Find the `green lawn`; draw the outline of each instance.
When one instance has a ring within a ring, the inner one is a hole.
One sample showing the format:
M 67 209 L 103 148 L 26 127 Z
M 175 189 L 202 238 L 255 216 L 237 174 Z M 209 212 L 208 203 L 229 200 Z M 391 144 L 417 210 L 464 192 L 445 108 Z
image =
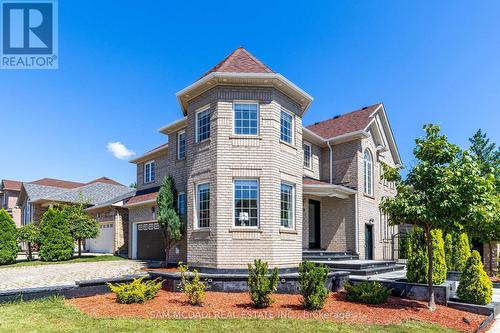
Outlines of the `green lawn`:
M 85 255 L 80 258 L 76 257 L 66 261 L 50 262 L 44 262 L 39 260 L 27 261 L 21 261 L 14 264 L 4 265 L 0 266 L 0 268 L 31 266 L 45 265 L 60 264 L 76 263 L 87 262 L 97 262 L 106 261 L 123 260 L 127 260 L 121 257 L 112 255 L 103 255 L 97 256 L 89 255 Z
M 53 298 L 48 300 L 41 300 L 26 302 L 17 302 L 0 305 L 0 332 L 170 332 L 259 332 L 287 333 L 296 332 L 325 332 L 370 333 L 374 332 L 383 333 L 428 333 L 432 332 L 449 333 L 455 332 L 437 326 L 415 322 L 409 322 L 402 325 L 388 325 L 390 326 L 339 324 L 324 321 L 304 320 L 255 320 L 233 319 L 173 320 L 149 319 L 98 319 L 89 317 L 75 308 L 64 305 L 63 300 L 59 298 Z

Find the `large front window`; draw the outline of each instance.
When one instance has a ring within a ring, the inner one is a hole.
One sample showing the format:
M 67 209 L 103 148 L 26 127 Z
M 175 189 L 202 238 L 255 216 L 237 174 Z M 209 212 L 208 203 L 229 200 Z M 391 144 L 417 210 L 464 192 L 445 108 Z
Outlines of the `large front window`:
M 154 161 L 150 161 L 150 162 L 145 163 L 144 168 L 144 183 L 147 183 L 154 182 L 155 178 L 155 165 Z
M 364 193 L 371 196 L 373 195 L 373 159 L 371 154 L 369 150 L 367 148 L 364 153 Z
M 186 136 L 185 131 L 182 131 L 178 133 L 177 140 L 177 154 L 178 160 L 182 160 L 185 159 L 186 149 Z
M 281 140 L 290 144 L 292 143 L 293 116 L 292 115 L 286 112 L 282 111 L 281 114 L 281 137 L 280 135 Z
M 259 208 L 258 204 L 259 196 L 259 185 L 257 180 L 252 180 L 247 179 L 243 180 L 234 180 L 234 225 L 240 227 L 247 226 L 251 226 L 255 227 L 258 226 Z
M 210 225 L 210 188 L 208 183 L 206 184 L 201 184 L 197 186 L 198 212 L 198 228 L 208 228 Z
M 183 192 L 182 192 L 178 194 L 178 203 L 177 201 L 178 207 L 178 213 L 181 217 L 186 215 L 186 194 Z
M 254 103 L 234 103 L 234 133 L 238 135 L 258 135 L 258 104 Z
M 197 142 L 200 142 L 209 138 L 210 136 L 210 124 L 211 118 L 210 109 L 206 109 L 208 110 L 201 111 L 196 114 L 196 115 Z
M 311 146 L 309 143 L 305 143 L 303 144 L 304 158 L 304 167 L 309 168 L 311 168 L 311 157 L 312 153 L 311 150 Z
M 285 228 L 293 228 L 293 211 L 294 193 L 293 186 L 282 182 L 281 187 L 281 226 Z

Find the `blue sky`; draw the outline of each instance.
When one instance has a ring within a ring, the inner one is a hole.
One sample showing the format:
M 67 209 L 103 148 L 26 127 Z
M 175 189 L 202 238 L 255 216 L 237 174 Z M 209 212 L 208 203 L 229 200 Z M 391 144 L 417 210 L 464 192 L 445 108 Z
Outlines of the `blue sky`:
M 108 142 L 120 142 L 139 154 L 166 141 L 166 137 L 157 132 L 158 128 L 182 116 L 174 94 L 191 83 L 237 47 L 243 46 L 277 72 L 282 74 L 316 98 L 303 121 L 308 124 L 378 102 L 384 102 L 404 163 L 411 164 L 414 138 L 422 134 L 422 124 L 431 122 L 439 124 L 453 142 L 466 148 L 470 136 L 479 128 L 485 130 L 493 141 L 500 142 L 500 1 L 305 1 L 301 3 L 258 1 L 247 2 L 117 1 L 59 0 L 59 70 L 0 71 L 0 116 L 2 144 L 0 178 L 28 181 L 44 177 L 86 181 L 102 176 L 108 176 L 129 185 L 136 178 L 134 165 L 114 157 L 107 149 Z

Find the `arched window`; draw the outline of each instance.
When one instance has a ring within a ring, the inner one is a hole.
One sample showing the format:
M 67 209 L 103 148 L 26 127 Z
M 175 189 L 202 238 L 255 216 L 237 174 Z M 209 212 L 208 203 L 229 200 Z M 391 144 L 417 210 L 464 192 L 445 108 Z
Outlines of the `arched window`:
M 364 193 L 371 196 L 373 195 L 373 159 L 371 154 L 369 150 L 367 148 L 364 153 Z

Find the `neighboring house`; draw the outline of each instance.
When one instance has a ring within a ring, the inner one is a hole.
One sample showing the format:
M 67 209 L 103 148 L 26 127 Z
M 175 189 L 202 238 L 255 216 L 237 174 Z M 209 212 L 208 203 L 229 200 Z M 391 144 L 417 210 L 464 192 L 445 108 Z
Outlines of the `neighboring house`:
M 0 183 L 0 209 L 5 209 L 13 219 L 17 227 L 21 227 L 21 210 L 17 204 L 17 200 L 19 196 L 22 184 L 22 182 L 18 181 L 2 179 Z
M 192 266 L 208 270 L 246 269 L 248 263 L 259 257 L 267 261 L 271 267 L 287 268 L 296 267 L 302 260 L 302 250 L 312 249 L 356 253 L 363 259 L 384 259 L 384 243 L 397 231 L 387 225 L 387 219 L 380 212 L 378 206 L 382 197 L 395 195 L 394 185 L 380 179 L 382 162 L 394 167 L 402 164 L 383 105 L 377 104 L 306 127 L 302 126 L 302 118 L 312 101 L 312 97 L 281 75 L 273 71 L 244 49 L 240 47 L 198 80 L 176 94 L 185 117 L 160 129 L 169 142 L 131 161 L 137 165 L 137 194 L 123 205 L 129 209 L 130 231 L 129 254 L 131 258 L 154 259 L 164 258 L 161 231 L 155 217 L 156 196 L 163 177 L 173 175 L 178 192 L 178 209 L 186 222 L 183 240 L 173 246 L 170 255 L 171 262 L 186 261 Z
M 22 225 L 33 223 L 39 224 L 42 214 L 48 209 L 50 205 L 83 202 L 89 206 L 88 212 L 97 219 L 100 225 L 100 232 L 98 238 L 86 241 L 86 250 L 93 252 L 116 253 L 128 253 L 128 248 L 126 234 L 128 219 L 126 210 L 120 209 L 121 201 L 134 195 L 135 190 L 106 177 L 102 177 L 87 183 L 80 183 L 48 178 L 22 184 L 17 204 L 21 207 L 22 215 Z

